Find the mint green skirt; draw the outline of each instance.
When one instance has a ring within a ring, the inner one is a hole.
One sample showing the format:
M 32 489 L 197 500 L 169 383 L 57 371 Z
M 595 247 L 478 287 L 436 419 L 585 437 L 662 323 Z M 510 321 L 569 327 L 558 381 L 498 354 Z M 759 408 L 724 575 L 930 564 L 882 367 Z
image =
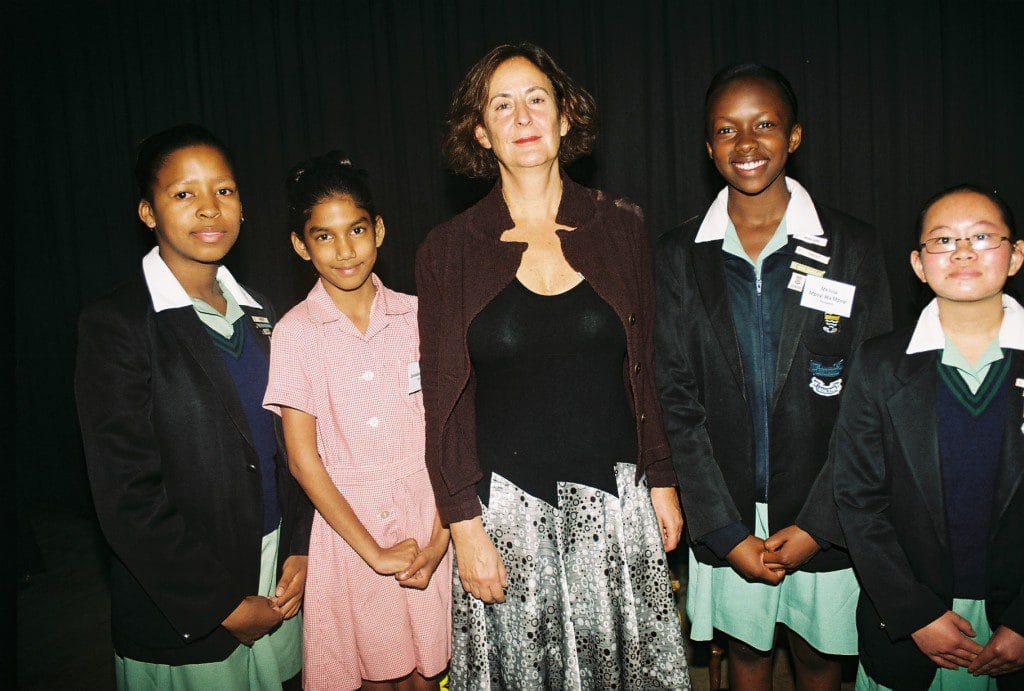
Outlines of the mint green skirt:
M 686 609 L 691 625 L 691 639 L 697 641 L 711 641 L 715 628 L 763 652 L 774 648 L 776 624 L 781 623 L 800 636 L 821 653 L 836 655 L 857 655 L 857 642 L 855 616 L 859 587 L 852 569 L 815 573 L 799 571 L 786 575 L 779 585 L 747 581 L 730 567 L 715 567 L 699 562 L 690 549 Z M 769 536 L 767 503 L 757 503 L 755 509 L 755 536 L 763 539 Z
M 223 661 L 188 665 L 171 665 L 143 662 L 115 655 L 115 675 L 118 689 L 142 690 L 175 689 L 202 691 L 210 689 L 237 691 L 250 691 L 281 688 L 281 682 L 290 679 L 302 669 L 302 626 L 300 613 L 283 622 L 277 630 L 255 642 L 252 647 L 241 645 Z M 273 596 L 277 583 L 277 563 L 280 528 L 263 537 L 258 595 Z
M 975 677 L 963 667 L 953 670 L 937 667 L 937 673 L 927 691 L 996 691 L 997 687 L 996 678 L 989 676 Z M 972 599 L 954 599 L 952 611 L 968 620 L 977 634 L 974 640 L 983 647 L 988 642 L 993 633 L 990 627 L 985 610 L 985 601 Z M 855 691 L 890 691 L 887 687 L 881 686 L 869 677 L 863 667 L 859 663 Z

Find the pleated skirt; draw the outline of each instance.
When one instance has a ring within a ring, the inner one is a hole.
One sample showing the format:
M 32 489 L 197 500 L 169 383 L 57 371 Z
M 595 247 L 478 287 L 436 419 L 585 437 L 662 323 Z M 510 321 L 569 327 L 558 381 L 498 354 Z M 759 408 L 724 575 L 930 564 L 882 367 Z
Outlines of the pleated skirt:
M 636 465 L 621 463 L 616 466 L 618 496 L 587 486 L 571 483 L 557 484 L 557 507 L 535 498 L 500 476 L 492 475 L 489 506 L 483 507 L 483 524 L 504 562 L 509 577 L 504 603 L 487 605 L 463 591 L 456 566 L 453 570 L 453 639 L 450 688 L 454 690 L 505 689 L 690 689 L 690 682 L 684 654 L 682 633 L 675 606 L 660 531 L 645 482 L 634 485 Z

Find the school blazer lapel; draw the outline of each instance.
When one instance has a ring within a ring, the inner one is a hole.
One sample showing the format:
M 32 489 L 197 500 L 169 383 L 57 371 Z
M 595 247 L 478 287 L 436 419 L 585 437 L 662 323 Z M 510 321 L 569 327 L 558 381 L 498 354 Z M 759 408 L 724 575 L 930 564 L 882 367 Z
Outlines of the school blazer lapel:
M 728 294 L 726 289 L 720 242 L 703 242 L 693 244 L 692 258 L 694 274 L 712 329 L 719 343 L 723 354 L 741 392 L 745 391 L 738 343 L 728 302 Z
M 936 359 L 938 350 L 914 354 L 904 354 L 895 371 L 895 376 L 902 386 L 886 403 L 893 426 L 895 436 L 922 495 L 940 544 L 944 548 L 948 547 L 943 490 L 942 484 L 936 413 Z
M 773 392 L 773 398 L 770 410 L 774 410 L 785 384 L 807 321 L 809 309 L 800 306 L 800 293 L 786 289 L 785 293 L 775 381 Z
M 255 447 L 246 418 L 232 380 L 203 326 L 191 307 L 163 310 L 157 314 L 158 323 L 164 323 L 196 361 L 212 383 L 214 389 L 224 405 L 231 419 L 244 439 L 254 448 Z
M 1013 363 L 1009 375 L 1011 382 L 1008 393 L 1006 420 L 995 492 L 992 534 L 995 535 L 995 530 L 1012 499 L 1019 489 L 1024 475 L 1024 398 L 1019 387 L 1012 385 L 1019 378 L 1024 377 L 1024 351 L 1012 351 Z

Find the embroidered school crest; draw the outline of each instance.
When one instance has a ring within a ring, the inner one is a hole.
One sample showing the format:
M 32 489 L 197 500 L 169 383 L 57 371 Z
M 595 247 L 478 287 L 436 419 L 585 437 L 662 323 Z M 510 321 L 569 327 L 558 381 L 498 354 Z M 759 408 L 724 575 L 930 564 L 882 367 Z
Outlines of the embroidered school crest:
M 825 333 L 834 334 L 839 332 L 840 320 L 840 315 L 826 313 L 824 316 L 824 320 L 822 329 Z
M 842 390 L 842 378 L 837 379 L 832 382 L 827 384 L 817 377 L 812 377 L 809 386 L 814 393 L 820 396 L 827 397 L 833 397 L 839 395 Z

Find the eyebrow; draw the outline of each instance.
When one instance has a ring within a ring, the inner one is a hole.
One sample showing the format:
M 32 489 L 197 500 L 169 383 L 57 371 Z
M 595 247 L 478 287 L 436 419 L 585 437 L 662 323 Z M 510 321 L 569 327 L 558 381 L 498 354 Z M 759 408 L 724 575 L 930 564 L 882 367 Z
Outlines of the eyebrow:
M 164 189 L 169 189 L 175 186 L 193 184 L 198 181 L 194 178 L 183 179 L 174 181 L 166 185 Z M 212 181 L 215 184 L 221 183 L 227 181 L 235 182 L 232 174 L 227 176 L 223 176 Z
M 980 225 L 983 225 L 991 227 L 998 227 L 997 225 L 987 220 L 982 219 L 974 222 L 969 225 L 968 228 L 973 228 Z M 953 230 L 947 225 L 938 225 L 927 230 L 925 234 L 929 235 L 937 231 L 944 230 Z
M 545 87 L 538 85 L 527 88 L 524 94 L 528 95 L 534 91 L 539 90 L 550 96 L 550 92 Z M 491 97 L 488 101 L 489 103 L 498 98 L 511 98 L 512 96 L 511 92 L 501 92 Z
M 351 223 L 350 223 L 348 227 L 350 229 L 360 225 L 372 225 L 371 221 L 368 215 L 364 215 Z M 331 232 L 333 228 L 325 226 L 314 226 L 305 230 L 306 233 L 312 233 L 324 231 Z

